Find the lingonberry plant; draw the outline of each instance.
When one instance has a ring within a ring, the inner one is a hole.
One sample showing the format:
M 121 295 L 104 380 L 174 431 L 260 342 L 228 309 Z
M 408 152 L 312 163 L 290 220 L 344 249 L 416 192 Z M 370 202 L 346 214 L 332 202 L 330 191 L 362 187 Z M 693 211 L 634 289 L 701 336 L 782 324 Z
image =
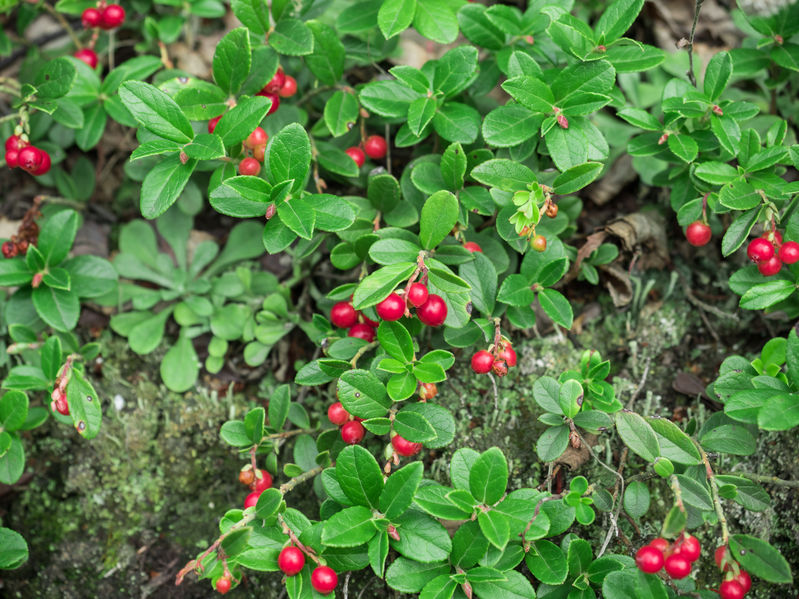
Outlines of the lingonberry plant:
M 524 371 L 523 332 L 549 326 L 560 334 L 583 324 L 572 282 L 631 281 L 616 260 L 633 255 L 629 271 L 654 237 L 643 213 L 589 234 L 580 197 L 626 153 L 644 184 L 665 189 L 692 252 L 710 252 L 723 227 L 721 254 L 734 262 L 743 245 L 751 263 L 729 277 L 742 309 L 771 311 L 786 320 L 799 317 L 799 224 L 794 177 L 799 160 L 789 102 L 774 93 L 767 120 L 746 81 L 766 77 L 771 88 L 796 76 L 799 8 L 795 5 L 769 18 L 737 15 L 753 37 L 746 48 L 718 52 L 701 68 L 694 64 L 693 42 L 701 1 L 684 52 L 673 55 L 633 38 L 644 0 L 610 0 L 596 12 L 573 1 L 535 0 L 521 8 L 450 0 L 379 1 L 333 4 L 230 2 L 240 25 L 222 35 L 212 55 L 210 79 L 175 69 L 168 48 L 181 34 L 193 42 L 195 17 L 220 18 L 227 9 L 218 1 L 187 2 L 178 15 L 169 8 L 62 0 L 26 8 L 81 17 L 69 57 L 36 60 L 16 79 L 0 81 L 12 107 L 5 124 L 7 167 L 23 169 L 61 196 L 39 196 L 13 236 L 2 243 L 0 285 L 13 289 L 2 313 L 11 343 L 0 403 L 0 483 L 16 483 L 26 466 L 21 435 L 53 416 L 89 440 L 101 430 L 101 407 L 86 367 L 100 351 L 74 334 L 83 301 L 111 311 L 110 328 L 142 356 L 164 349 L 159 372 L 166 388 L 184 393 L 199 384 L 201 356 L 210 375 L 232 363 L 252 369 L 264 365 L 273 347 L 297 327 L 317 348 L 288 367 L 294 382 L 271 388 L 267 402 L 223 423 L 220 435 L 246 462 L 238 472 L 241 497 L 220 516 L 218 537 L 179 571 L 177 585 L 196 575 L 222 594 L 235 591 L 252 572 L 278 572 L 290 599 L 307 599 L 344 590 L 366 570 L 393 590 L 426 598 L 591 597 L 745 596 L 759 581 L 791 584 L 791 565 L 769 541 L 729 525 L 729 503 L 754 513 L 769 509 L 772 499 L 759 482 L 796 488 L 795 482 L 742 471 L 737 462 L 756 452 L 759 433 L 799 426 L 799 339 L 795 329 L 766 343 L 759 358 L 728 356 L 706 394 L 724 408 L 681 421 L 637 399 L 643 388 L 621 391 L 613 385 L 613 364 L 590 348 L 557 376 L 539 376 L 530 386 L 532 409 L 543 429 L 533 446 L 548 475 L 538 488 L 513 479 L 513 462 L 497 447 L 460 447 L 457 418 L 438 392 L 461 387 L 456 369 L 492 385 L 495 413 L 500 411 L 498 379 Z M 63 150 L 98 147 L 110 118 L 137 139 L 125 165 L 124 198 L 135 191 L 141 216 L 117 228 L 113 260 L 69 253 L 96 178 Z M 397 59 L 400 35 L 410 27 L 432 42 L 455 45 L 411 64 Z M 16 568 L 27 558 L 25 543 L 15 532 L 0 527 L 0 568 Z M 146 53 L 115 66 L 118 28 L 137 31 L 135 50 Z M 224 226 L 225 244 L 194 238 L 191 231 L 209 215 Z M 290 274 L 281 280 L 262 269 L 265 254 L 287 257 Z M 298 510 L 297 491 L 318 501 L 311 510 Z M 653 491 L 665 508 L 663 518 L 650 514 Z M 306 397 L 316 397 L 325 409 L 308 413 Z M 565 457 L 576 452 L 588 454 L 582 463 Z M 610 291 L 614 304 L 626 305 L 618 291 Z

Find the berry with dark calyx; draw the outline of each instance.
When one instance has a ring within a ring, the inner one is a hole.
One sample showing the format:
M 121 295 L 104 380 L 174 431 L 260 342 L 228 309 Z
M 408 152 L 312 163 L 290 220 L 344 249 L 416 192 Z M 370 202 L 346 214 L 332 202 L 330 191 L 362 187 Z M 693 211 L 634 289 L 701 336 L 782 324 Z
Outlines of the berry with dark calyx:
M 365 154 L 360 148 L 352 146 L 344 151 L 356 164 L 359 168 L 363 166 L 365 162 Z
M 239 482 L 245 486 L 249 486 L 253 483 L 255 479 L 255 475 L 253 470 L 251 466 L 245 466 L 240 470 L 239 475 Z
M 328 418 L 333 425 L 340 426 L 346 424 L 350 419 L 350 415 L 340 402 L 334 402 L 328 409 Z
M 83 48 L 74 53 L 74 57 L 88 65 L 92 69 L 96 69 L 98 62 L 98 57 L 95 51 L 89 48 Z
M 464 243 L 463 247 L 472 253 L 477 252 L 483 253 L 481 247 L 475 242 L 470 242 L 472 241 Z
M 545 252 L 547 245 L 547 241 L 545 236 L 538 234 L 533 237 L 531 241 L 531 245 L 532 249 L 538 252 Z
M 265 85 L 262 91 L 273 94 L 278 93 L 284 85 L 286 78 L 285 72 L 283 71 L 282 67 L 278 67 L 276 72 L 273 76 L 271 80 Z
M 94 8 L 87 8 L 82 12 L 81 20 L 83 27 L 87 29 L 99 27 L 102 17 L 101 13 L 98 9 Z
M 492 365 L 492 369 L 493 373 L 500 377 L 507 375 L 508 367 L 504 360 L 495 360 Z
M 674 579 L 681 579 L 686 577 L 690 574 L 692 566 L 691 562 L 683 556 L 677 553 L 674 553 L 665 559 L 664 567 L 667 574 Z
M 731 570 L 731 554 L 727 546 L 723 545 L 717 548 L 714 553 L 714 559 L 717 566 L 722 570 L 722 561 L 726 562 L 725 563 L 725 567 L 723 569 L 724 572 Z
M 771 258 L 765 261 L 760 262 L 757 266 L 760 273 L 765 276 L 772 276 L 777 274 L 780 270 L 782 266 L 782 262 L 780 260 L 777 256 L 772 256 Z
M 216 589 L 219 593 L 224 595 L 230 590 L 231 586 L 231 579 L 227 576 L 223 576 L 216 581 L 215 585 Z
M 259 494 L 267 489 L 271 488 L 273 480 L 271 474 L 265 470 L 259 469 L 255 474 L 255 478 L 252 489 Z
M 261 165 L 255 158 L 247 157 L 242 160 L 239 164 L 239 174 L 253 176 L 257 175 L 260 171 Z
M 50 170 L 51 166 L 51 159 L 50 154 L 43 150 L 39 150 L 41 157 L 41 163 L 37 169 L 31 173 L 36 176 L 45 175 Z
M 377 315 L 382 319 L 388 321 L 395 321 L 400 319 L 404 315 L 405 309 L 405 303 L 399 295 L 395 293 L 391 293 L 390 295 L 376 306 Z
M 636 554 L 635 559 L 636 566 L 643 572 L 649 574 L 657 573 L 664 565 L 664 559 L 663 552 L 651 546 L 647 545 L 639 549 Z
M 752 583 L 751 578 L 748 572 L 741 568 L 738 575 L 731 579 L 736 582 L 743 588 L 743 592 L 746 593 L 751 589 Z
M 384 137 L 377 135 L 372 135 L 367 138 L 364 143 L 364 150 L 367 156 L 373 159 L 378 160 L 383 159 L 387 153 L 387 143 Z
M 119 27 L 124 23 L 125 17 L 125 12 L 124 8 L 117 4 L 108 4 L 102 12 L 101 15 L 101 20 L 100 27 L 106 30 L 110 30 Z
M 789 241 L 782 244 L 778 253 L 778 258 L 785 264 L 793 264 L 799 261 L 799 243 L 793 241 Z
M 763 233 L 762 237 L 774 245 L 778 247 L 783 243 L 783 236 L 779 231 L 775 230 L 770 230 Z
M 747 247 L 747 254 L 750 260 L 755 263 L 758 263 L 770 260 L 775 254 L 774 248 L 771 242 L 763 238 L 756 238 L 751 240 Z
M 19 151 L 15 150 L 8 150 L 5 154 L 5 159 L 6 165 L 10 168 L 15 168 L 19 166 Z
M 426 302 L 417 308 L 416 312 L 419 319 L 423 324 L 434 327 L 440 326 L 446 319 L 448 309 L 446 304 L 442 298 L 436 294 L 429 294 Z
M 295 78 L 287 74 L 283 85 L 279 91 L 279 96 L 285 98 L 291 97 L 295 95 L 297 90 L 297 83 Z
M 658 550 L 662 553 L 665 553 L 669 547 L 670 543 L 664 538 L 660 537 L 655 539 L 649 543 L 649 546 L 654 548 Z
M 344 301 L 336 303 L 331 309 L 330 314 L 330 319 L 333 325 L 339 328 L 349 328 L 357 322 L 357 313 L 352 305 L 348 302 L 342 302 Z
M 693 563 L 693 562 L 697 561 L 701 553 L 701 545 L 696 537 L 689 535 L 684 535 L 677 544 L 677 549 L 674 553 L 678 553 Z
M 437 387 L 435 383 L 422 383 L 419 390 L 419 396 L 421 400 L 425 401 L 431 399 L 437 395 Z
M 209 133 L 213 133 L 217 124 L 222 117 L 224 115 L 220 115 L 209 120 L 208 123 L 208 131 Z
M 361 423 L 355 419 L 344 424 L 341 428 L 341 436 L 343 441 L 348 444 L 353 445 L 359 443 L 364 437 L 365 433 L 365 429 Z
M 2 253 L 5 258 L 11 258 L 15 256 L 17 252 L 16 251 L 16 247 L 11 241 L 7 241 L 2 244 Z
M 255 128 L 245 140 L 244 143 L 245 146 L 250 149 L 254 149 L 259 146 L 265 145 L 269 137 L 261 126 Z
M 422 448 L 422 443 L 415 443 L 407 440 L 397 434 L 391 438 L 391 443 L 396 453 L 401 456 L 408 457 L 418 454 Z
M 741 599 L 744 597 L 745 593 L 742 586 L 735 580 L 729 580 L 722 582 L 719 588 L 719 595 L 721 599 Z
M 512 367 L 516 366 L 517 362 L 517 355 L 514 349 L 508 344 L 503 349 L 499 354 L 500 358 L 505 361 L 508 367 Z
M 246 509 L 255 506 L 261 493 L 260 491 L 253 491 L 245 497 L 244 508 Z
M 313 571 L 311 575 L 311 583 L 313 588 L 318 592 L 322 594 L 329 594 L 336 588 L 338 581 L 338 577 L 336 573 L 332 568 L 325 566 L 317 566 Z
M 27 171 L 32 173 L 39 168 L 43 160 L 43 156 L 39 150 L 32 146 L 27 146 L 19 151 L 19 163 L 20 167 Z
M 371 326 L 365 323 L 357 323 L 348 330 L 348 336 L 362 339 L 368 342 L 373 342 L 375 335 L 375 329 Z
M 688 226 L 685 233 L 686 238 L 691 245 L 695 247 L 700 247 L 706 245 L 710 240 L 712 236 L 712 231 L 708 225 L 700 221 L 695 221 Z
M 471 359 L 471 367 L 474 372 L 478 374 L 485 374 L 491 371 L 494 363 L 494 358 L 492 354 L 485 350 L 480 350 L 473 355 Z
M 289 545 L 283 548 L 278 557 L 278 565 L 281 571 L 288 576 L 294 576 L 300 572 L 301 572 L 305 564 L 305 555 L 301 550 L 294 546 Z
M 408 290 L 407 295 L 407 299 L 414 307 L 418 307 L 424 304 L 428 298 L 428 290 L 426 286 L 420 283 L 413 283 Z

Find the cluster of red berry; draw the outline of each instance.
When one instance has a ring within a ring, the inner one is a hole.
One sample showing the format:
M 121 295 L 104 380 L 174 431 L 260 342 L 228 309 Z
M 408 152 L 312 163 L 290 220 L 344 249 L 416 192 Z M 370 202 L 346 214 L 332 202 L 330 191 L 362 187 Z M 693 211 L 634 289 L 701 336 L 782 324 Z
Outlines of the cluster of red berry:
M 714 557 L 716 563 L 719 568 L 725 575 L 725 580 L 720 584 L 719 593 L 721 599 L 742 599 L 748 592 L 751 589 L 752 583 L 749 573 L 733 560 L 730 550 L 725 544 L 716 549 Z
M 387 142 L 385 138 L 379 135 L 370 135 L 362 144 L 348 148 L 345 152 L 356 163 L 359 168 L 363 166 L 365 162 L 366 156 L 374 160 L 381 160 L 387 155 Z
M 692 535 L 683 533 L 673 544 L 663 538 L 657 538 L 647 545 L 639 549 L 635 557 L 636 566 L 643 572 L 653 574 L 665 569 L 666 574 L 674 579 L 681 579 L 687 577 L 690 573 L 694 562 L 700 558 L 701 548 L 699 541 Z
M 11 135 L 5 142 L 5 160 L 8 167 L 13 168 L 19 167 L 33 175 L 38 176 L 46 174 L 51 169 L 51 157 L 46 151 L 35 147 L 21 137 L 16 135 Z
M 486 350 L 477 351 L 471 358 L 471 367 L 474 372 L 478 374 L 485 374 L 492 371 L 498 376 L 503 376 L 507 374 L 508 368 L 513 367 L 517 364 L 517 355 L 508 340 L 502 340 L 500 344 Z
M 272 487 L 272 477 L 270 473 L 265 470 L 259 469 L 253 469 L 251 465 L 247 465 L 240 470 L 239 477 L 239 481 L 244 485 L 249 487 L 251 491 L 245 499 L 244 504 L 245 509 L 256 505 L 259 497 L 262 492 Z
M 341 403 L 337 401 L 328 408 L 328 418 L 332 424 L 340 427 L 341 437 L 345 443 L 354 445 L 360 442 L 363 438 L 365 434 L 365 429 L 361 423 L 363 419 L 353 416 L 345 409 Z
M 100 28 L 104 30 L 111 30 L 120 27 L 124 22 L 126 14 L 124 8 L 118 4 L 106 4 L 104 1 L 99 3 L 96 8 L 88 8 L 83 11 L 81 18 L 83 27 L 87 29 L 96 28 Z
M 288 545 L 282 549 L 277 561 L 279 569 L 287 576 L 294 576 L 301 572 L 305 564 L 305 555 L 301 549 L 292 545 Z M 331 593 L 337 585 L 338 581 L 338 577 L 335 571 L 327 566 L 319 565 L 311 572 L 311 584 L 316 591 L 324 595 Z
M 751 240 L 747 248 L 747 255 L 757 266 L 760 273 L 765 276 L 774 276 L 781 270 L 783 264 L 791 265 L 799 261 L 799 243 L 791 241 L 784 242 L 780 232 L 774 230 L 766 232 L 763 236 Z
M 373 341 L 378 323 L 368 318 L 361 312 L 355 310 L 352 304 L 348 301 L 337 302 L 331 309 L 330 314 L 330 319 L 333 325 L 339 328 L 348 329 L 348 336 L 363 339 L 368 342 Z
M 256 95 L 269 98 L 272 102 L 268 114 L 274 113 L 279 107 L 281 97 L 285 98 L 293 96 L 297 90 L 297 84 L 296 79 L 289 75 L 286 75 L 281 66 L 277 70 L 273 77 Z

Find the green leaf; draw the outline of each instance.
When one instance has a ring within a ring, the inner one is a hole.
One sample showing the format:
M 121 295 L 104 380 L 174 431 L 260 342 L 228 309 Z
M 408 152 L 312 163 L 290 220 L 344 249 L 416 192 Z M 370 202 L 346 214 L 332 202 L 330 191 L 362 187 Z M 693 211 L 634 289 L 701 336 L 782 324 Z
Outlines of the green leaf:
M 335 469 L 337 479 L 342 490 L 352 502 L 358 505 L 378 509 L 380 496 L 383 490 L 383 478 L 381 470 L 375 459 L 369 451 L 358 445 L 351 445 L 342 450 L 337 459 Z
M 551 89 L 548 85 L 536 77 L 527 75 L 522 76 L 509 79 L 502 84 L 502 88 L 521 105 L 536 113 L 550 113 L 555 103 L 555 99 Z
M 471 286 L 471 299 L 474 306 L 487 317 L 493 314 L 497 292 L 497 272 L 491 260 L 480 252 L 475 252 L 473 260 L 460 266 L 459 274 Z
M 536 450 L 539 457 L 543 462 L 550 462 L 560 457 L 569 445 L 569 427 L 565 425 L 560 426 L 549 427 L 540 435 L 536 444 Z
M 389 546 L 389 542 L 387 532 L 380 532 L 370 540 L 368 547 L 368 552 L 370 564 L 375 575 L 381 578 L 385 578 L 385 562 L 388 554 Z
M 10 529 L 4 527 L 0 527 L 0 569 L 10 570 L 18 568 L 28 560 L 29 551 L 25 539 L 18 533 Z
M 431 424 L 435 434 L 434 438 L 428 439 L 424 442 L 425 446 L 432 449 L 440 448 L 448 446 L 455 439 L 456 426 L 454 418 L 451 412 L 446 408 L 439 405 L 428 403 L 411 403 L 403 408 L 402 413 L 414 412 L 424 417 L 427 422 Z
M 213 75 L 215 83 L 228 95 L 235 95 L 240 89 L 249 74 L 251 65 L 251 51 L 249 33 L 248 28 L 241 27 L 228 32 L 217 44 L 213 59 Z
M 280 54 L 292 56 L 301 56 L 311 54 L 314 49 L 314 37 L 309 27 L 299 19 L 288 17 L 279 20 L 275 26 L 269 37 L 269 44 Z
M 392 547 L 402 555 L 413 558 L 417 562 L 429 563 L 441 561 L 447 559 L 451 551 L 452 545 L 449 534 L 442 524 L 427 515 L 410 510 L 394 521 L 400 536 L 399 542 L 393 539 L 390 542 Z
M 430 581 L 437 577 L 451 572 L 449 564 L 443 563 L 423 563 L 403 557 L 398 557 L 389 567 L 386 572 L 386 582 L 392 588 L 404 593 L 418 593 Z
M 663 125 L 650 113 L 644 110 L 633 108 L 625 108 L 618 111 L 617 116 L 623 119 L 636 127 L 649 131 L 660 131 L 663 129 Z
M 752 435 L 745 427 L 735 424 L 727 424 L 725 425 L 717 426 L 703 434 L 700 440 L 703 447 L 709 451 L 717 451 L 723 453 L 729 453 L 733 455 L 751 455 L 756 451 L 757 445 L 755 438 Z
M 662 456 L 667 458 L 674 462 L 689 465 L 697 465 L 701 463 L 701 457 L 699 452 L 690 437 L 686 434 L 673 422 L 665 418 L 646 418 L 647 421 L 655 432 L 657 436 Z
M 161 363 L 160 372 L 165 385 L 172 391 L 180 393 L 188 390 L 195 384 L 199 372 L 200 362 L 190 339 L 185 335 L 181 334 L 177 342 L 168 350 Z
M 416 9 L 417 0 L 389 0 L 383 2 L 378 12 L 377 23 L 383 35 L 387 40 L 397 35 L 409 27 L 413 20 Z
M 616 0 L 609 4 L 602 13 L 595 27 L 597 38 L 604 41 L 601 43 L 608 44 L 619 38 L 628 30 L 635 20 L 643 7 L 644 0 Z
M 172 155 L 162 161 L 149 171 L 142 184 L 140 203 L 140 209 L 144 218 L 153 219 L 161 215 L 179 198 L 190 178 L 196 165 L 196 161 L 189 159 L 184 165 L 178 155 Z
M 59 331 L 66 332 L 71 330 L 76 326 L 80 312 L 80 305 L 78 297 L 75 293 L 45 286 L 41 286 L 34 289 L 32 294 L 33 304 L 40 318 L 48 325 Z
M 632 481 L 625 490 L 623 502 L 625 511 L 634 519 L 640 518 L 648 511 L 650 504 L 650 495 L 648 487 L 643 483 L 639 481 Z
M 482 125 L 482 134 L 487 144 L 496 147 L 511 147 L 516 146 L 526 141 L 535 135 L 543 120 L 543 116 L 535 113 L 523 106 L 515 104 L 511 104 L 497 107 L 486 115 Z
M 489 542 L 499 550 L 504 549 L 509 539 L 510 531 L 508 520 L 506 516 L 496 511 L 482 512 L 478 512 L 478 523 L 481 530 Z
M 286 126 L 272 138 L 268 147 L 266 166 L 271 175 L 271 180 L 273 184 L 293 179 L 292 191 L 298 191 L 303 188 L 310 169 L 311 157 L 311 149 L 309 137 L 303 126 L 297 123 L 293 123 Z
M 476 580 L 471 583 L 476 596 L 481 598 L 500 599 L 528 599 L 535 596 L 535 591 L 526 577 L 519 572 L 512 570 L 503 572 L 508 580 L 502 581 L 478 581 Z
M 581 131 L 573 126 L 566 129 L 559 126 L 552 126 L 545 136 L 547 148 L 556 167 L 561 171 L 566 171 L 587 161 L 589 156 L 587 140 Z
M 365 85 L 360 91 L 359 96 L 361 104 L 370 111 L 389 118 L 405 118 L 408 112 L 408 108 L 412 101 L 420 97 L 420 94 L 407 86 L 397 81 L 379 81 Z
M 737 251 L 748 238 L 750 232 L 757 220 L 760 211 L 758 207 L 741 214 L 737 215 L 735 219 L 729 226 L 723 237 L 721 247 L 723 256 L 728 256 Z
M 441 44 L 449 44 L 456 40 L 458 32 L 458 23 L 455 12 L 445 0 L 418 0 L 413 23 L 415 28 L 421 35 Z
M 488 186 L 511 192 L 525 189 L 530 184 L 536 182 L 536 177 L 532 170 L 525 166 L 514 161 L 506 159 L 493 159 L 481 163 L 472 170 L 470 174 L 473 179 Z
M 475 142 L 478 136 L 482 119 L 478 111 L 469 105 L 450 101 L 441 106 L 433 117 L 433 126 L 438 134 L 447 141 L 469 144 Z
M 545 313 L 556 323 L 568 329 L 571 328 L 573 321 L 573 314 L 571 305 L 565 297 L 559 292 L 553 289 L 547 289 L 540 290 L 537 296 L 540 304 Z
M 701 510 L 708 511 L 713 510 L 713 503 L 707 485 L 685 475 L 675 475 L 679 483 L 682 493 L 683 500 L 688 504 Z
M 741 566 L 754 576 L 772 583 L 791 583 L 793 579 L 789 565 L 779 551 L 765 541 L 749 535 L 735 534 L 730 537 L 730 548 L 735 560 L 739 562 Z
M 140 81 L 126 81 L 120 86 L 119 94 L 128 109 L 139 124 L 149 131 L 163 138 L 180 143 L 190 142 L 194 136 L 194 132 L 189 121 L 172 98 L 154 86 Z
M 380 417 L 384 416 L 392 404 L 391 400 L 387 395 L 385 388 L 378 378 L 371 372 L 363 370 L 351 370 L 343 374 L 338 381 L 338 398 L 349 413 L 364 419 Z
M 326 520 L 323 527 L 321 540 L 326 546 L 335 547 L 353 547 L 365 543 L 374 536 L 376 529 L 372 521 L 372 512 L 365 507 L 359 505 L 346 508 Z
M 731 165 L 721 162 L 709 161 L 698 164 L 694 170 L 694 174 L 701 180 L 717 185 L 721 185 L 735 181 L 738 177 L 738 171 Z
M 740 307 L 752 310 L 760 310 L 771 306 L 791 296 L 797 287 L 793 282 L 784 280 L 775 280 L 751 286 L 743 295 L 739 303 Z
M 335 85 L 342 77 L 345 65 L 345 48 L 335 30 L 328 25 L 317 21 L 309 21 L 307 25 L 313 34 L 313 53 L 305 57 L 306 64 L 319 81 L 327 85 Z
M 433 82 L 433 88 L 435 92 L 441 93 L 448 98 L 454 96 L 467 88 L 472 81 L 476 73 L 478 64 L 478 50 L 470 45 L 462 45 L 448 51 L 437 61 Z
M 13 431 L 21 428 L 27 419 L 28 411 L 28 399 L 26 394 L 20 391 L 12 390 L 4 393 L 0 399 L 0 427 L 7 431 Z M 59 339 L 56 337 L 51 337 L 51 339 Z M 48 376 L 49 379 L 55 378 Z
M 757 421 L 758 427 L 764 430 L 777 431 L 788 430 L 799 425 L 799 395 L 792 393 L 779 393 L 770 397 L 766 405 L 759 411 Z
M 705 94 L 709 100 L 714 101 L 719 98 L 726 87 L 732 72 L 732 59 L 728 52 L 723 51 L 715 53 L 708 64 L 705 72 L 703 88 Z
M 563 382 L 560 388 L 558 396 L 558 402 L 563 414 L 569 418 L 574 418 L 581 408 L 583 401 L 584 391 L 581 383 L 574 379 L 570 379 Z
M 244 141 L 256 127 L 260 125 L 271 107 L 271 99 L 261 96 L 240 98 L 237 105 L 224 115 L 217 124 L 213 134 L 221 138 L 224 146 L 231 147 Z
M 436 431 L 423 415 L 411 410 L 401 410 L 396 416 L 393 425 L 395 431 L 401 436 L 410 442 L 419 443 L 423 443 L 436 437 Z
M 379 510 L 390 520 L 394 520 L 403 514 L 410 506 L 423 475 L 423 466 L 421 462 L 414 462 L 392 473 L 386 481 L 379 502 Z
M 599 175 L 603 168 L 603 164 L 596 162 L 586 162 L 586 163 L 570 168 L 556 177 L 553 184 L 555 194 L 564 195 L 570 194 L 580 190 L 595 180 Z
M 296 197 L 288 201 L 281 202 L 277 208 L 277 213 L 284 224 L 295 233 L 304 239 L 311 240 L 315 223 L 316 213 L 311 205 L 305 198 L 300 197 Z
M 102 412 L 99 397 L 90 383 L 86 381 L 82 373 L 73 369 L 66 391 L 69 408 L 73 423 L 79 434 L 87 439 L 92 439 L 98 434 L 101 426 Z
M 364 278 L 357 288 L 353 296 L 353 304 L 356 310 L 361 310 L 377 304 L 387 297 L 401 282 L 406 280 L 412 274 L 416 267 L 416 263 L 402 262 L 383 267 Z
M 53 336 L 48 338 L 42 347 L 41 352 L 41 367 L 44 374 L 49 381 L 54 381 L 62 364 L 62 345 L 59 337 Z M 0 413 L 2 413 L 2 400 L 0 400 Z M 6 423 L 5 428 L 11 428 Z M 0 417 L 1 422 L 3 417 Z M 25 410 L 27 413 L 27 406 Z
M 512 306 L 528 306 L 534 301 L 536 296 L 532 289 L 529 281 L 526 276 L 519 274 L 514 274 L 505 278 L 501 286 L 497 296 L 497 300 Z
M 24 259 L 20 258 L 6 259 L 0 260 L 0 286 L 8 287 L 24 285 L 30 282 L 34 273 L 29 270 Z
M 660 454 L 660 448 L 654 432 L 649 424 L 639 415 L 633 412 L 624 411 L 616 412 L 615 419 L 617 431 L 622 440 L 628 447 L 628 448 L 641 457 L 650 462 L 654 461 Z
M 336 91 L 325 104 L 324 113 L 324 117 L 325 123 L 333 136 L 337 137 L 347 133 L 357 124 L 359 107 L 357 99 L 353 94 L 343 91 Z
M 80 220 L 78 214 L 74 210 L 68 209 L 56 213 L 47 219 L 41 229 L 36 247 L 41 254 L 46 265 L 54 266 L 62 262 L 69 252 L 74 241 Z
M 99 141 L 105 130 L 107 119 L 107 114 L 102 105 L 98 103 L 84 109 L 84 124 L 82 128 L 76 131 L 75 138 L 77 146 L 83 151 L 87 151 L 93 148 Z
M 449 145 L 442 155 L 440 168 L 442 177 L 448 187 L 452 190 L 459 190 L 463 188 L 464 181 L 467 165 L 467 160 L 462 147 L 459 143 L 454 143 Z
M 525 558 L 525 562 L 533 575 L 540 581 L 546 584 L 556 585 L 564 582 L 568 573 L 568 566 L 565 554 L 559 547 L 550 541 L 546 540 L 537 540 L 532 543 L 531 548 Z
M 499 448 L 492 447 L 481 454 L 472 467 L 469 476 L 469 488 L 472 494 L 478 501 L 490 505 L 496 503 L 505 493 L 508 480 L 508 466 L 505 456 Z
M 668 136 L 668 146 L 673 154 L 685 162 L 688 163 L 692 162 L 698 155 L 698 145 L 691 137 L 685 134 L 672 134 Z
M 211 134 L 201 133 L 196 136 L 192 142 L 184 146 L 183 150 L 189 158 L 200 160 L 210 160 L 220 158 L 225 156 L 225 151 L 224 146 L 219 136 Z
M 161 155 L 167 153 L 178 152 L 181 148 L 181 144 L 167 140 L 154 140 L 143 143 L 132 152 L 130 159 L 131 162 L 152 156 Z
M 414 352 L 412 339 L 406 328 L 400 322 L 384 321 L 380 323 L 377 332 L 377 337 L 381 346 L 389 355 L 402 362 L 409 363 L 413 358 Z
M 58 98 L 67 94 L 71 89 L 76 77 L 76 68 L 68 58 L 62 57 L 51 59 L 46 61 L 35 77 L 34 82 L 37 97 L 41 99 L 51 99 Z
M 234 14 L 247 28 L 257 35 L 261 35 L 265 34 L 269 27 L 269 19 L 268 6 L 259 0 L 231 0 L 231 7 Z

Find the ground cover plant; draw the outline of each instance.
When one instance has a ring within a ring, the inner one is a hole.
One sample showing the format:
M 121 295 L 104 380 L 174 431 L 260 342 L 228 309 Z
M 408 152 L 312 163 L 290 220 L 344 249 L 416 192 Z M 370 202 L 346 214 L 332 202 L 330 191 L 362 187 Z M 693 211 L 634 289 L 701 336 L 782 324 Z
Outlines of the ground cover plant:
M 0 564 L 10 596 L 95 596 L 110 577 L 119 596 L 203 596 L 232 593 L 309 599 L 322 596 L 473 598 L 771 597 L 790 590 L 799 555 L 790 498 L 799 486 L 793 447 L 799 420 L 799 229 L 795 90 L 799 79 L 799 3 L 711 7 L 729 21 L 725 42 L 699 47 L 707 5 L 690 3 L 676 43 L 664 45 L 657 19 L 675 23 L 644 0 L 496 3 L 439 0 L 134 2 L 121 5 L 85 0 L 8 4 L 0 44 L 9 72 L 0 76 L 6 191 L 0 265 L 0 472 Z M 145 554 L 159 539 L 178 547 L 144 580 L 125 577 L 121 547 L 135 541 Z M 93 573 L 57 563 L 51 554 L 71 532 L 87 530 Z M 86 500 L 66 523 L 60 514 L 58 482 Z M 678 297 L 691 307 L 677 316 L 694 327 L 674 336 L 664 307 Z M 569 345 L 567 357 L 543 369 L 542 336 Z M 57 29 L 55 46 L 28 43 L 26 33 L 48 19 Z M 674 347 L 692 372 L 655 381 L 650 373 L 674 370 L 663 358 Z M 758 465 L 775 446 L 784 460 L 775 473 Z M 108 477 L 87 465 L 108 459 Z M 51 485 L 37 501 L 37 480 Z M 30 526 L 51 517 L 58 527 Z

